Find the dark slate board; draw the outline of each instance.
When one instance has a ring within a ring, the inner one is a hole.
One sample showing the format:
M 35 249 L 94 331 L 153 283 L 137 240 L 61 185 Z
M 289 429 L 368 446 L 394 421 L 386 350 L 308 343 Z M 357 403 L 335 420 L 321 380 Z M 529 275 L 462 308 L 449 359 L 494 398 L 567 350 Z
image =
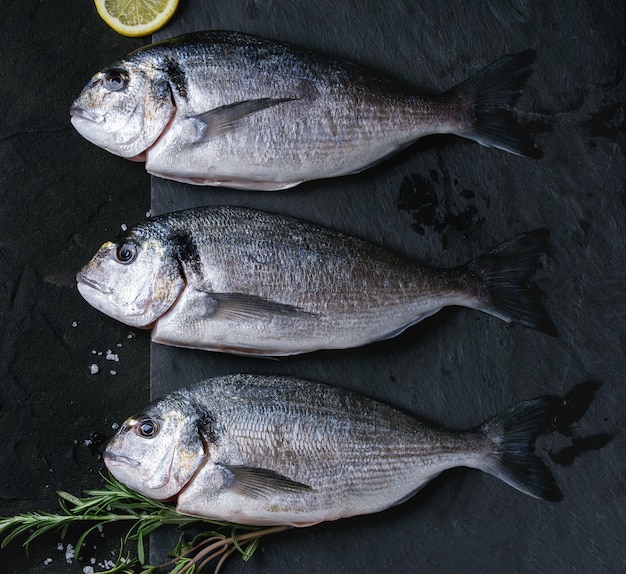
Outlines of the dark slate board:
M 152 214 L 201 205 L 231 204 L 257 207 L 314 221 L 376 242 L 427 263 L 448 266 L 460 264 L 521 231 L 542 227 L 551 229 L 550 250 L 535 278 L 560 335 L 554 339 L 469 310 L 447 310 L 393 340 L 354 350 L 320 353 L 278 360 L 251 359 L 151 345 L 151 394 L 153 398 L 203 378 L 233 372 L 282 373 L 343 386 L 392 404 L 444 426 L 461 429 L 475 425 L 517 401 L 545 394 L 564 394 L 582 381 L 597 380 L 603 386 L 571 437 L 556 433 L 541 439 L 539 452 L 549 463 L 566 497 L 557 504 L 536 501 L 477 471 L 455 470 L 444 474 L 410 502 L 375 516 L 360 517 L 292 532 L 265 541 L 249 563 L 231 558 L 225 572 L 394 572 L 618 571 L 625 557 L 624 435 L 625 364 L 624 231 L 624 91 L 623 18 L 616 18 L 617 3 L 564 3 L 440 2 L 250 2 L 231 0 L 211 2 L 189 1 L 158 39 L 203 29 L 231 29 L 283 40 L 357 61 L 433 93 L 448 88 L 500 56 L 531 47 L 539 52 L 534 72 L 518 105 L 522 119 L 532 125 L 545 155 L 539 161 L 521 158 L 452 137 L 432 137 L 421 141 L 393 159 L 358 176 L 309 183 L 286 192 L 266 193 L 194 187 L 152 178 Z M 153 537 L 152 562 L 162 561 L 172 539 Z

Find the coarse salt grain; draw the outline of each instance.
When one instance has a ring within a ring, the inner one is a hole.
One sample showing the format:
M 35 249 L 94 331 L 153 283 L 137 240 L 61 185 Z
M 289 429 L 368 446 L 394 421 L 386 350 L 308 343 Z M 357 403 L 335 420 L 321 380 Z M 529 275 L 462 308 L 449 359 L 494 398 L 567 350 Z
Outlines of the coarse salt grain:
M 90 368 L 90 373 L 93 375 L 98 373 L 99 372 L 99 368 L 97 364 L 93 363 L 95 364 L 91 364 L 89 368 Z

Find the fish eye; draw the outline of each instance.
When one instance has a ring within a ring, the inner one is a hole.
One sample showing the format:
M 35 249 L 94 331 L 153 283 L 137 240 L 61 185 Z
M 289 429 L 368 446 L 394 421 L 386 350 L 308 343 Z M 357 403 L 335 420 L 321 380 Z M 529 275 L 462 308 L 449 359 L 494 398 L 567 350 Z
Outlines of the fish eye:
M 137 433 L 141 436 L 145 438 L 152 438 L 158 434 L 159 430 L 159 426 L 157 422 L 150 419 L 144 419 L 146 420 L 139 421 L 136 426 Z
M 105 73 L 103 81 L 104 87 L 110 91 L 119 91 L 124 89 L 128 83 L 128 75 L 124 72 L 120 70 L 112 70 Z
M 118 262 L 126 265 L 131 263 L 136 258 L 137 254 L 137 247 L 134 243 L 130 242 L 124 242 L 118 246 L 115 252 L 115 257 Z

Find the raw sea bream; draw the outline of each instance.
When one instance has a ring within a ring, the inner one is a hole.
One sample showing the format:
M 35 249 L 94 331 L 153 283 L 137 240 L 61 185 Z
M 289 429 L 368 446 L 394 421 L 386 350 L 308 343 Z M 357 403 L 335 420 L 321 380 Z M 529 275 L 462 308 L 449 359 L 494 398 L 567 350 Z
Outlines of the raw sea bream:
M 538 499 L 559 500 L 563 497 L 549 470 L 533 453 L 536 436 L 546 428 L 560 402 L 557 397 L 544 397 L 522 402 L 477 427 L 461 433 L 431 427 L 394 408 L 337 387 L 277 376 L 232 375 L 206 380 L 189 389 L 177 390 L 126 420 L 105 450 L 104 460 L 111 473 L 122 482 L 150 498 L 175 500 L 180 513 L 244 524 L 308 526 L 325 521 L 378 512 L 404 501 L 445 470 L 461 466 L 479 469 Z
M 453 134 L 520 155 L 537 157 L 541 154 L 527 131 L 516 120 L 512 108 L 521 94 L 536 55 L 532 49 L 503 57 L 456 86 L 435 96 L 423 96 L 414 88 L 383 78 L 353 63 L 286 44 L 234 32 L 216 31 L 190 34 L 143 47 L 94 75 L 70 109 L 72 125 L 89 141 L 117 155 L 145 163 L 148 173 L 191 184 L 262 190 L 287 189 L 305 181 L 357 173 L 381 161 L 420 138 L 432 134 Z
M 549 332 L 555 331 L 534 294 L 525 287 L 546 242 L 547 230 L 537 230 L 519 235 L 459 268 L 443 269 L 425 266 L 369 242 L 301 220 L 247 208 L 222 206 L 192 209 L 159 216 L 130 228 L 117 238 L 105 243 L 91 260 L 77 273 L 78 291 L 94 308 L 133 327 L 151 328 L 154 342 L 184 347 L 243 354 L 281 356 L 321 350 L 356 347 L 395 336 L 444 307 L 454 305 L 480 310 L 506 321 Z

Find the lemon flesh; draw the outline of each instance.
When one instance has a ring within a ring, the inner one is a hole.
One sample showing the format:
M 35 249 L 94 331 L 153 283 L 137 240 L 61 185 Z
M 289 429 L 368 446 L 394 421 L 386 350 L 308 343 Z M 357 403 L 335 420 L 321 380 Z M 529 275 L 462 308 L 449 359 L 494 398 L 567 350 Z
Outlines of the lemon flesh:
M 99 15 L 111 28 L 122 35 L 136 37 L 150 34 L 161 28 L 173 15 L 178 5 L 179 0 L 94 0 Z

